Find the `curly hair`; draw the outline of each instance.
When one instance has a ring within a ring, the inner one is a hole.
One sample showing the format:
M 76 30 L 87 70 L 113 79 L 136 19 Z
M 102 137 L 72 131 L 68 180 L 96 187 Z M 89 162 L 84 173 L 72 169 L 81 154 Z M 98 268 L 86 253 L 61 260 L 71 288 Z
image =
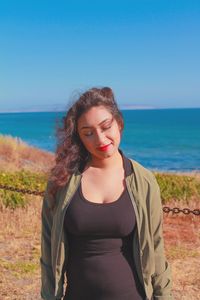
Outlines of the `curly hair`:
M 72 174 L 78 170 L 82 171 L 87 163 L 90 159 L 90 153 L 86 149 L 81 140 L 78 133 L 77 126 L 77 122 L 81 115 L 86 112 L 91 108 L 95 106 L 102 106 L 106 107 L 120 125 L 123 130 L 124 122 L 122 114 L 118 108 L 112 89 L 108 87 L 104 87 L 102 88 L 92 88 L 83 93 L 73 104 L 67 112 L 66 116 L 63 117 L 63 126 L 57 129 L 57 140 L 58 138 L 55 161 L 55 166 L 51 170 L 50 176 L 50 180 L 52 183 L 52 187 L 50 191 L 54 196 L 59 188 L 65 186 L 69 179 Z

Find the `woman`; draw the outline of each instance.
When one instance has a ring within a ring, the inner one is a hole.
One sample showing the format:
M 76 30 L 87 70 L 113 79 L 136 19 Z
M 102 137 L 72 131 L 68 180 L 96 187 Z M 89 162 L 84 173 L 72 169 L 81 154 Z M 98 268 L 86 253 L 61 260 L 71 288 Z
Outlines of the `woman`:
M 83 93 L 80 97 L 71 107 L 64 118 L 64 126 L 59 132 L 59 141 L 56 153 L 56 163 L 51 173 L 43 202 L 42 213 L 42 249 L 41 260 L 42 280 L 41 297 L 46 300 L 61 299 L 64 295 L 64 300 L 141 300 L 146 299 L 167 300 L 172 299 L 170 267 L 165 257 L 162 230 L 162 208 L 158 184 L 153 174 L 135 161 L 126 157 L 119 148 L 124 124 L 122 115 L 117 106 L 111 88 L 93 88 Z M 66 274 L 67 286 L 64 293 L 63 285 Z

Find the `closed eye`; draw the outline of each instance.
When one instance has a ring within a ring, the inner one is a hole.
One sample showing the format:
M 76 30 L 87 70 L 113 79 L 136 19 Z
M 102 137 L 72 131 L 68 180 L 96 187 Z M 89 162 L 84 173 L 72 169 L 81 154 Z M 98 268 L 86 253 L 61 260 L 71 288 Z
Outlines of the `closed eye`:
M 104 127 L 103 126 L 102 131 L 105 131 L 111 128 L 112 125 Z M 90 136 L 94 133 L 91 131 L 86 132 L 84 135 L 86 136 Z

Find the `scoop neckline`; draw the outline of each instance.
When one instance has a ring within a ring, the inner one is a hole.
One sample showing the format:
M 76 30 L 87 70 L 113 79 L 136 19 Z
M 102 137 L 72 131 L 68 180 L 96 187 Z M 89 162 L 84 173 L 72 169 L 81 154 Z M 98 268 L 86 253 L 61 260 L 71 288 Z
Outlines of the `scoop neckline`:
M 118 199 L 115 200 L 111 202 L 107 203 L 99 203 L 93 202 L 85 198 L 82 191 L 82 180 L 81 178 L 80 183 L 78 189 L 80 197 L 84 202 L 92 205 L 101 206 L 107 206 L 114 205 L 114 204 L 119 202 L 123 196 L 127 189 L 126 180 L 127 175 L 126 160 L 125 156 L 124 156 L 122 151 L 119 148 L 119 151 L 122 157 L 124 171 L 125 173 L 125 185 L 124 189 L 121 194 L 118 198 Z
M 126 191 L 126 185 L 120 196 L 115 200 L 111 202 L 105 203 L 99 203 L 93 202 L 85 198 L 82 191 L 82 188 L 81 181 L 78 189 L 81 200 L 82 200 L 86 203 L 91 205 L 102 206 L 109 206 L 117 203 L 122 199 L 124 194 Z

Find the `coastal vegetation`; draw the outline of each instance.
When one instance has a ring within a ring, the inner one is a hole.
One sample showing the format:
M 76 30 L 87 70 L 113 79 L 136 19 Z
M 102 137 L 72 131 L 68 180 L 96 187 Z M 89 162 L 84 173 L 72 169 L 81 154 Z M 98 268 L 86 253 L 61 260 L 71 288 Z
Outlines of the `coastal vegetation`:
M 200 199 L 200 181 L 199 177 L 185 175 L 165 174 L 159 174 L 155 174 L 157 180 L 160 187 L 162 203 L 165 204 L 175 200 L 177 201 L 181 201 L 182 204 L 188 205 L 191 200 L 196 200 Z M 37 173 L 25 170 L 17 171 L 13 172 L 0 170 L 0 184 L 5 186 L 12 187 L 19 189 L 26 189 L 31 191 L 44 192 L 46 185 L 48 176 L 46 173 L 38 172 Z M 26 194 L 0 189 L 0 207 L 2 206 L 9 207 L 13 209 L 17 207 L 25 207 L 28 203 L 29 198 Z
M 196 173 L 192 174 L 192 173 L 188 175 L 182 174 L 172 174 L 160 173 L 156 173 L 155 175 L 159 185 L 161 193 L 162 203 L 164 204 L 173 200 L 181 201 L 181 202 L 185 204 L 189 204 L 190 201 L 195 199 L 195 200 L 199 199 L 200 201 L 200 178 Z
M 37 173 L 37 174 L 33 172 L 22 170 L 23 171 L 8 172 L 4 171 L 0 171 L 0 184 L 4 186 L 11 187 L 18 189 L 25 189 L 30 191 L 34 191 L 41 192 L 45 190 L 45 188 L 47 180 L 47 175 L 42 173 Z M 17 207 L 25 207 L 29 202 L 29 197 L 25 194 L 17 192 L 13 192 L 8 190 L 1 189 L 0 192 L 0 208 L 2 205 L 14 209 Z
M 0 170 L 3 171 L 13 171 L 11 172 L 22 170 L 27 170 L 35 173 L 37 172 L 48 173 L 50 167 L 54 161 L 54 157 L 53 153 L 39 149 L 35 147 L 31 146 L 26 143 L 21 139 L 17 137 L 13 137 L 9 135 L 0 135 Z

